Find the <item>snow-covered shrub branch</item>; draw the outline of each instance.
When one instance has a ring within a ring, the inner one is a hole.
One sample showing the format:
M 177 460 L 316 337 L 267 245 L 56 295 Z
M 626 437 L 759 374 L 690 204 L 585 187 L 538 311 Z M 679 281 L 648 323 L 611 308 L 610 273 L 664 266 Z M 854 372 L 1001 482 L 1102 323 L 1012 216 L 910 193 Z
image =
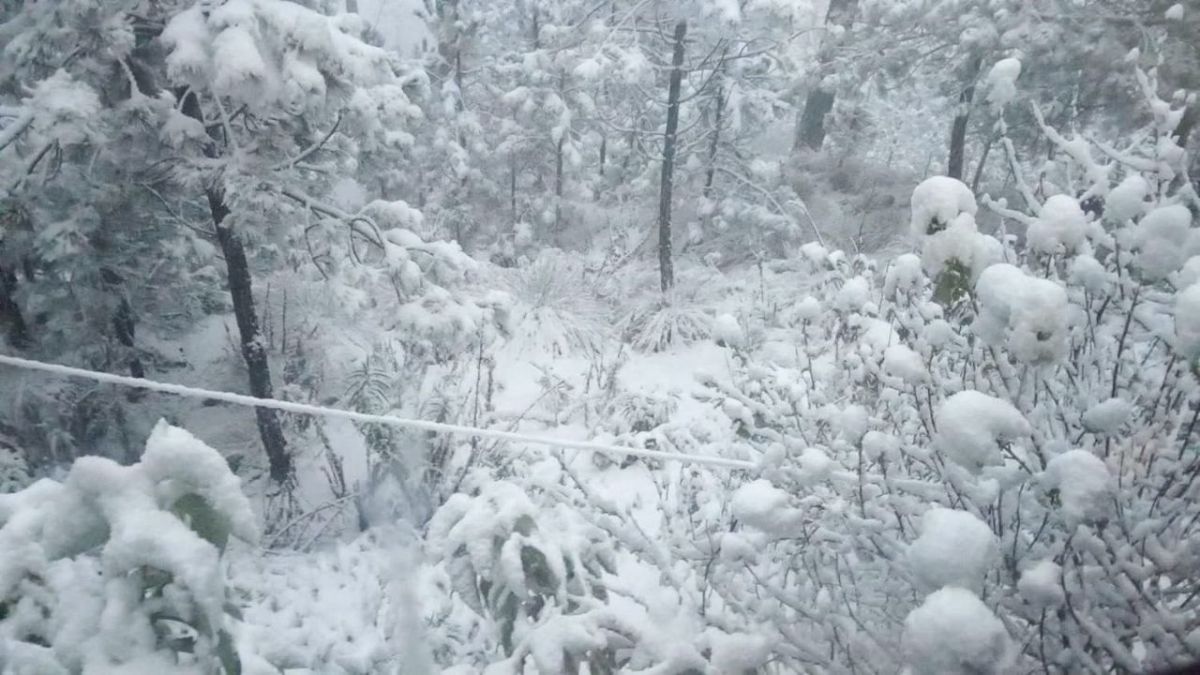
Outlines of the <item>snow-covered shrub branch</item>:
M 0 495 L 0 547 L 5 551 L 0 566 L 0 661 L 15 672 L 70 673 L 136 668 L 165 672 L 240 672 L 242 660 L 253 654 L 239 655 L 235 606 L 227 602 L 221 556 L 231 536 L 252 542 L 257 538 L 256 518 L 224 458 L 185 431 L 160 423 L 151 435 L 140 462 L 126 468 L 100 456 L 79 458 L 61 483 L 44 479 L 17 493 Z

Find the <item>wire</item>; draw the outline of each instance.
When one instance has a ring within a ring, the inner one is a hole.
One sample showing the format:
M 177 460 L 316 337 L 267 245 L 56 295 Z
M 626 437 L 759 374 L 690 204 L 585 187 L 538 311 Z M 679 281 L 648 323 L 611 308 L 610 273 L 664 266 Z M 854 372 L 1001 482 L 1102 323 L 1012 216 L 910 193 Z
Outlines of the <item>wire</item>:
M 385 425 L 478 438 L 484 438 L 554 447 L 570 450 L 590 451 L 618 458 L 631 456 L 690 464 L 744 470 L 755 470 L 757 466 L 755 462 L 719 457 L 684 454 L 603 444 L 592 441 L 579 441 L 556 439 L 500 430 L 479 428 L 387 415 L 379 415 L 191 387 L 77 368 L 0 354 L 0 365 L 70 377 L 89 379 L 97 382 L 131 387 L 197 399 L 217 400 L 241 406 L 267 408 L 292 413 L 346 419 L 359 422 Z

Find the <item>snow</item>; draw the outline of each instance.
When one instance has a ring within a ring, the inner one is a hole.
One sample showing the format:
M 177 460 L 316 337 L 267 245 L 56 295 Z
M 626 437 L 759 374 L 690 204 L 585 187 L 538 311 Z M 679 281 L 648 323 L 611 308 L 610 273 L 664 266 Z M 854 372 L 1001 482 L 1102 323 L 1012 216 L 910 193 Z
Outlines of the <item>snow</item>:
M 836 465 L 826 452 L 818 448 L 810 447 L 803 450 L 799 458 L 799 467 L 801 476 L 806 480 L 813 482 L 825 479 L 830 475 Z
M 1182 267 L 1190 255 L 1187 246 L 1191 232 L 1191 214 L 1186 206 L 1177 204 L 1157 207 L 1142 218 L 1134 234 L 1134 243 L 1137 253 L 1134 262 L 1146 279 L 1153 281 L 1167 278 Z
M 831 421 L 838 434 L 844 439 L 852 443 L 857 443 L 869 428 L 870 420 L 868 411 L 863 405 L 851 404 L 843 407 L 832 417 Z
M 914 189 L 911 199 L 911 228 L 914 235 L 921 237 L 948 226 L 961 214 L 966 213 L 973 217 L 978 209 L 974 195 L 966 185 L 957 179 L 943 176 L 935 176 L 926 179 Z
M 710 651 L 709 662 L 716 673 L 739 673 L 754 672 L 765 665 L 770 658 L 771 644 L 763 635 L 750 633 L 728 633 L 709 627 L 701 637 L 701 644 L 707 646 Z
M 1200 256 L 1193 254 L 1184 264 L 1171 280 L 1172 284 L 1178 289 L 1184 289 L 1200 281 Z
M 1175 347 L 1184 357 L 1190 360 L 1200 358 L 1200 284 L 1193 284 L 1178 292 L 1174 302 Z
M 1028 567 L 1021 573 L 1017 587 L 1022 597 L 1028 602 L 1038 608 L 1055 608 L 1062 604 L 1065 596 L 1061 584 L 1061 567 L 1052 560 L 1041 560 Z
M 986 77 L 987 99 L 994 109 L 999 109 L 1009 104 L 1015 97 L 1017 93 L 1016 81 L 1020 75 L 1022 67 L 1021 61 L 1016 58 L 1005 58 L 994 64 Z
M 962 213 L 943 228 L 923 238 L 921 257 L 924 269 L 932 277 L 936 277 L 952 263 L 958 263 L 966 268 L 973 280 L 981 271 L 1000 258 L 1000 249 L 995 239 L 979 233 L 973 216 L 967 213 Z
M 1151 185 L 1142 175 L 1134 173 L 1129 175 L 1110 191 L 1106 199 L 1104 217 L 1111 222 L 1123 225 L 1130 220 L 1136 219 L 1146 212 L 1147 207 L 1146 200 L 1151 194 Z
M 216 510 L 227 515 L 230 520 L 232 534 L 250 543 L 257 541 L 257 520 L 249 501 L 242 491 L 240 480 L 231 473 L 225 459 L 186 430 L 172 426 L 161 420 L 150 433 L 140 465 L 145 474 L 157 487 L 157 498 L 162 503 L 170 504 L 187 494 L 200 495 Z
M 896 257 L 888 268 L 885 276 L 884 291 L 885 296 L 893 296 L 897 291 L 906 292 L 918 289 L 925 278 L 920 257 L 910 252 Z
M 915 675 L 943 675 L 951 673 L 998 674 L 1006 672 L 1012 657 L 1011 641 L 1004 625 L 976 595 L 962 588 L 948 587 L 928 595 L 920 606 L 909 613 L 905 620 L 903 642 L 905 655 Z
M 888 375 L 900 378 L 906 385 L 914 385 L 922 383 L 928 380 L 930 375 L 920 355 L 905 345 L 891 345 L 884 351 L 883 368 Z
M 985 574 L 992 568 L 998 557 L 999 542 L 989 527 L 974 515 L 965 511 L 934 507 L 925 513 L 921 520 L 920 535 L 907 549 L 907 563 L 914 577 L 927 591 L 949 586 L 955 586 L 978 591 L 982 586 Z
M 985 466 L 1002 465 L 1004 460 L 999 443 L 1016 439 L 1031 433 L 1031 427 L 1024 417 L 1011 403 L 974 390 L 968 390 L 954 394 L 939 405 L 935 413 L 937 432 L 934 439 L 935 447 L 953 461 L 969 470 L 976 471 Z
M 1069 267 L 1068 278 L 1071 284 L 1080 286 L 1093 294 L 1102 294 L 1110 282 L 1109 275 L 1102 264 L 1091 255 L 1083 254 L 1073 258 Z
M 770 535 L 781 537 L 793 536 L 801 523 L 801 512 L 790 505 L 790 496 L 764 479 L 758 479 L 741 486 L 734 492 L 731 505 L 734 516 L 746 525 Z
M 1114 434 L 1128 420 L 1133 410 L 1132 404 L 1122 398 L 1114 397 L 1101 402 L 1087 409 L 1082 416 L 1082 421 L 1084 428 L 1093 433 L 1106 434 Z
M 800 247 L 800 253 L 810 264 L 817 268 L 823 267 L 827 262 L 829 255 L 829 251 L 816 241 L 811 241 L 804 244 Z
M 735 348 L 744 346 L 745 340 L 745 335 L 736 317 L 727 312 L 716 317 L 713 323 L 712 332 L 713 339 L 724 346 Z
M 1068 298 L 1065 290 L 1053 281 L 1027 275 L 1012 265 L 1001 263 L 986 268 L 976 283 L 976 297 L 981 311 L 971 329 L 986 342 L 994 346 L 1006 345 L 1019 360 L 1032 364 L 1052 363 L 1064 357 L 1067 346 L 1067 318 Z
M 1026 234 L 1028 244 L 1033 250 L 1047 254 L 1073 253 L 1078 250 L 1085 240 L 1087 219 L 1077 200 L 1068 195 L 1053 195 L 1043 204 L 1037 217 L 1029 227 Z
M 48 637 L 59 663 L 87 671 L 108 672 L 154 666 L 156 673 L 190 672 L 172 665 L 176 659 L 157 641 L 150 614 L 162 610 L 194 625 L 223 626 L 225 594 L 219 561 L 223 522 L 233 534 L 252 541 L 258 532 L 250 506 L 223 457 L 185 431 L 161 423 L 152 431 L 142 462 L 126 467 L 104 457 L 89 456 L 77 459 L 62 483 L 44 479 L 22 492 L 0 497 L 0 594 L 7 601 L 30 578 L 47 582 L 47 598 L 54 601 L 23 628 L 28 634 Z M 152 570 L 163 576 L 161 599 L 145 600 L 144 577 Z M 183 495 L 198 495 L 211 512 L 207 517 L 192 507 L 177 512 Z M 213 634 L 200 634 L 196 654 L 211 653 Z M 49 673 L 45 667 L 29 662 L 12 667 Z M 189 523 L 189 517 L 205 518 L 204 522 Z
M 835 300 L 835 305 L 841 312 L 861 312 L 870 300 L 870 287 L 866 279 L 858 276 L 847 280 L 837 294 Z
M 1043 487 L 1049 490 L 1057 489 L 1063 518 L 1069 523 L 1094 523 L 1107 518 L 1112 511 L 1112 477 L 1103 461 L 1090 452 L 1076 449 L 1065 452 L 1051 459 L 1047 465 L 1042 478 Z
M 795 306 L 794 313 L 796 318 L 804 322 L 812 322 L 820 317 L 822 310 L 821 303 L 815 298 L 811 296 L 807 296 Z
M 871 430 L 864 434 L 861 443 L 864 455 L 868 460 L 877 461 L 884 459 L 893 459 L 899 452 L 900 444 L 898 439 L 889 434 L 875 430 Z
M 1164 14 L 1165 18 L 1170 21 L 1181 21 L 1184 17 L 1185 12 L 1183 3 L 1175 3 L 1168 8 Z
M 75 79 L 65 70 L 59 70 L 36 84 L 25 103 L 34 128 L 44 136 L 50 138 L 64 146 L 69 146 L 86 142 L 93 133 L 96 121 L 100 116 L 102 108 L 100 98 L 92 87 Z M 12 128 L 15 132 L 23 127 L 22 123 L 13 123 Z M 4 133 L 0 131 L 0 140 L 7 141 Z

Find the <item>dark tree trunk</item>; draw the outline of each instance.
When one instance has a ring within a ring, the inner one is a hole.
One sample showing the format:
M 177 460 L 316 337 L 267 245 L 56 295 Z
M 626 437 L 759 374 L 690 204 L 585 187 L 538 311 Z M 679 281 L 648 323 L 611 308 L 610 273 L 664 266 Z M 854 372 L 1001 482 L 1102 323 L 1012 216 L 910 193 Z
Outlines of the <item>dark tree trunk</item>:
M 562 202 L 564 181 L 563 176 L 564 161 L 563 154 L 563 150 L 565 139 L 565 133 L 564 136 L 560 137 L 556 145 L 555 189 L 555 219 L 554 228 L 556 235 L 560 233 L 562 228 Z
M 982 56 L 976 55 L 971 58 L 964 74 L 964 87 L 960 94 L 958 111 L 954 119 L 951 132 L 949 157 L 946 175 L 961 180 L 963 175 L 965 156 L 965 143 L 971 105 L 974 96 L 975 82 L 982 64 Z
M 606 135 L 602 135 L 599 150 L 599 174 L 602 178 L 605 174 L 605 165 L 607 157 L 607 139 Z
M 6 324 L 9 342 L 16 348 L 23 349 L 31 345 L 31 338 L 21 309 L 15 298 L 18 280 L 16 274 L 0 267 L 0 323 Z
M 1187 108 L 1173 134 L 1176 142 L 1180 147 L 1186 149 L 1190 135 L 1196 124 L 1198 118 L 1200 118 L 1200 102 L 1193 102 Z
M 660 186 L 658 226 L 659 237 L 658 252 L 660 271 L 660 286 L 664 292 L 670 289 L 674 283 L 672 252 L 672 226 L 671 221 L 672 207 L 673 176 L 683 69 L 684 50 L 687 27 L 686 19 L 677 23 L 674 30 L 674 41 L 671 73 L 669 77 L 667 115 L 663 149 Z
M 123 278 L 110 268 L 102 268 L 100 273 L 107 293 L 120 297 L 111 321 L 115 339 L 124 349 L 125 355 L 128 359 L 128 368 L 131 376 L 137 378 L 145 378 L 145 369 L 136 351 L 135 341 L 136 333 L 136 316 L 130 303 L 123 290 Z M 131 402 L 140 400 L 145 392 L 139 389 L 130 389 L 125 398 Z
M 510 201 L 511 219 L 514 229 L 518 221 L 517 202 L 517 173 L 516 160 L 514 155 L 510 152 Z
M 205 193 L 221 250 L 226 264 L 229 289 L 239 333 L 243 357 L 247 367 L 250 395 L 260 398 L 274 398 L 269 363 L 256 312 L 250 272 L 243 241 L 227 222 L 230 211 L 219 186 L 214 185 L 206 188 Z M 257 426 L 268 460 L 270 477 L 277 482 L 284 483 L 292 476 L 292 464 L 277 412 L 268 408 L 255 408 Z M 182 106 L 182 113 L 203 123 L 199 101 L 194 93 L 187 93 Z M 219 155 L 215 142 L 205 149 L 205 154 L 213 159 Z
M 716 161 L 719 148 L 721 128 L 723 116 L 724 94 L 722 88 L 718 85 L 714 105 L 714 117 L 708 152 L 707 164 L 702 194 L 707 200 L 711 195 L 715 178 Z
M 794 149 L 808 148 L 816 151 L 822 147 L 825 136 L 825 118 L 832 111 L 835 100 L 835 93 L 823 87 L 819 79 L 829 68 L 833 60 L 834 50 L 830 40 L 824 40 L 818 55 L 818 80 L 808 92 L 798 123 L 794 143 Z M 825 26 L 850 29 L 858 0 L 830 0 L 825 20 Z
M 243 243 L 239 235 L 225 223 L 230 211 L 224 202 L 222 192 L 215 187 L 205 190 L 221 250 L 226 262 L 229 288 L 241 340 L 242 353 L 248 370 L 250 395 L 260 398 L 274 398 L 269 364 L 255 308 L 251 277 Z M 257 424 L 268 458 L 270 475 L 277 482 L 285 482 L 292 474 L 291 460 L 276 410 L 266 408 L 255 408 Z
M 554 230 L 556 238 L 561 235 L 562 225 L 562 202 L 564 187 L 564 145 L 569 129 L 564 129 L 556 144 L 555 189 L 555 215 Z M 559 90 L 561 94 L 565 89 L 565 70 L 559 77 Z
M 531 15 L 532 21 L 532 26 L 531 30 L 532 36 L 532 45 L 535 50 L 540 49 L 540 27 L 539 10 L 537 4 L 534 2 Z
M 824 122 L 826 115 L 832 111 L 835 98 L 834 93 L 826 90 L 818 85 L 811 90 L 806 98 L 796 142 L 796 147 L 818 150 L 822 147 L 825 134 Z
M 985 145 L 979 161 L 975 170 L 971 185 L 972 192 L 978 192 L 980 182 L 981 182 L 983 172 L 991 150 L 994 144 L 997 139 L 994 137 L 990 137 Z

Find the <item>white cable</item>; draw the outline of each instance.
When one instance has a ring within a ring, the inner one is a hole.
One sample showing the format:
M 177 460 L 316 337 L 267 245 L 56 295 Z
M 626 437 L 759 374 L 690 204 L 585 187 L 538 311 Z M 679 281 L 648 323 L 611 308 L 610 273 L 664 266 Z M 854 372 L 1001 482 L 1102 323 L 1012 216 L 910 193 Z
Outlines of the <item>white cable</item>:
M 499 430 L 485 429 L 386 415 L 377 415 L 312 405 L 197 388 L 70 367 L 0 354 L 0 365 L 55 374 L 60 376 L 85 378 L 103 383 L 126 386 L 191 398 L 217 400 L 243 406 L 269 408 L 292 413 L 322 416 L 480 438 L 486 438 L 578 450 L 585 450 L 620 458 L 631 456 L 733 469 L 752 470 L 758 468 L 754 462 L 718 457 L 683 454 L 602 444 L 597 442 L 555 439 Z

